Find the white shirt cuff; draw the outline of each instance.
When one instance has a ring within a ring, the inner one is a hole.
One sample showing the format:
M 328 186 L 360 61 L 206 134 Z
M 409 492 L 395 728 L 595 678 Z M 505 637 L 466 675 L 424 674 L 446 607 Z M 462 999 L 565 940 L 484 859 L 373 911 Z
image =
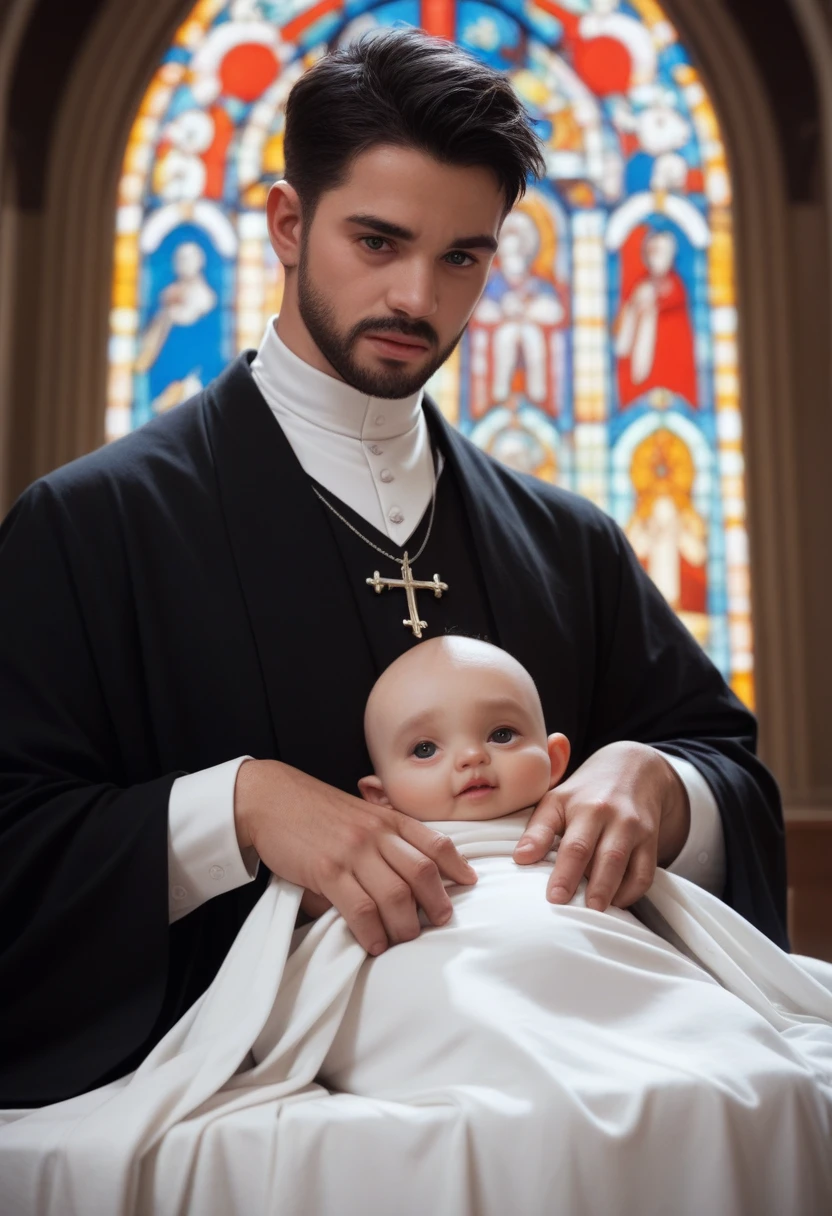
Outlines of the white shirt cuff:
M 169 923 L 173 923 L 211 898 L 252 881 L 257 875 L 259 860 L 253 848 L 242 854 L 237 841 L 234 814 L 234 796 L 237 774 L 242 763 L 251 757 L 244 756 L 217 766 L 178 778 L 173 783 L 169 800 L 168 865 Z
M 722 896 L 725 886 L 726 868 L 724 832 L 714 796 L 706 780 L 692 763 L 661 751 L 662 756 L 674 769 L 686 787 L 690 805 L 690 830 L 686 841 L 676 859 L 666 867 L 667 871 L 685 878 L 715 895 Z

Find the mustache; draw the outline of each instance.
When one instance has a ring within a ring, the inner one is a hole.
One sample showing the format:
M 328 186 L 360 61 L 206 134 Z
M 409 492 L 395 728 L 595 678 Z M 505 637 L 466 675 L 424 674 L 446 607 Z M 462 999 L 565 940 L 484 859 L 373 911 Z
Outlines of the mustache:
M 386 332 L 414 338 L 428 343 L 433 346 L 438 345 L 438 336 L 432 327 L 425 321 L 407 322 L 401 319 L 388 317 L 379 320 L 367 319 L 357 324 L 353 329 L 350 338 L 351 342 L 366 332 L 378 333 Z

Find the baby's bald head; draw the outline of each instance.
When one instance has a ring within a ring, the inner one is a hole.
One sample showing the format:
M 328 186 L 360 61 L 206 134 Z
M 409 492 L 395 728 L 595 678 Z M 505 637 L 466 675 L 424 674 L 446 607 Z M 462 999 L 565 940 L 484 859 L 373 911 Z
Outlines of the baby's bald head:
M 366 741 L 376 772 L 397 736 L 410 720 L 437 711 L 460 691 L 467 700 L 506 692 L 524 707 L 545 738 L 545 726 L 538 693 L 532 677 L 520 663 L 505 651 L 487 641 L 456 635 L 449 635 L 426 641 L 404 653 L 383 672 L 372 689 L 365 711 L 364 724 Z
M 489 818 L 534 804 L 550 786 L 553 773 L 561 775 L 568 757 L 568 744 L 562 735 L 548 740 L 541 703 L 532 677 L 519 662 L 501 648 L 476 639 L 452 635 L 421 643 L 404 653 L 380 675 L 367 702 L 364 723 L 366 740 L 375 774 L 359 783 L 366 798 L 385 800 L 400 810 L 424 819 Z

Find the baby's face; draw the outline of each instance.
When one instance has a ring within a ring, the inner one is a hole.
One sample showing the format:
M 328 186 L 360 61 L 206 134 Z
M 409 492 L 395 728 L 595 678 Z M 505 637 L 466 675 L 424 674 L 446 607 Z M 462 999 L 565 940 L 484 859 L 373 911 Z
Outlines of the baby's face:
M 370 699 L 364 726 L 376 776 L 360 782 L 363 796 L 423 820 L 472 820 L 496 818 L 536 804 L 553 784 L 552 742 L 547 738 L 537 690 L 525 670 L 501 650 L 469 639 L 442 637 L 413 649 L 383 674 Z M 561 736 L 551 736 L 556 741 L 555 781 L 563 770 Z

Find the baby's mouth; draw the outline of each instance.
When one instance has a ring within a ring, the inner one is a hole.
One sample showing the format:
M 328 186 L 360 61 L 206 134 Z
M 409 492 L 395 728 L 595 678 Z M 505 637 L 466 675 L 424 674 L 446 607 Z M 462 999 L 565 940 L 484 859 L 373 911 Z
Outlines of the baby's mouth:
M 473 797 L 478 796 L 482 796 L 493 790 L 495 786 L 485 779 L 481 778 L 472 778 L 459 792 L 455 797 L 460 797 L 464 795 Z

